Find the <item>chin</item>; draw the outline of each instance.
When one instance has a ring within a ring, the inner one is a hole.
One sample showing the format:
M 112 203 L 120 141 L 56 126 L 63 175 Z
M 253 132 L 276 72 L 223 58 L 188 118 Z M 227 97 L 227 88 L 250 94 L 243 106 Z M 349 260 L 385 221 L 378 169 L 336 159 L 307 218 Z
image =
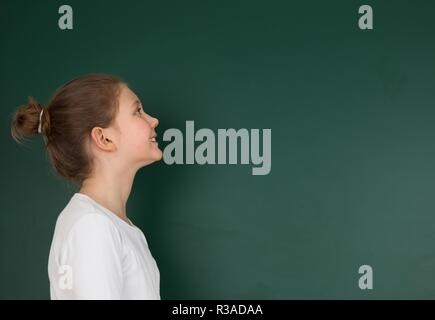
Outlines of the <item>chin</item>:
M 142 161 L 143 166 L 146 166 L 155 162 L 160 161 L 163 157 L 163 152 L 158 148 L 150 150 L 148 150 L 143 152 L 147 155 L 146 156 L 144 159 L 143 157 L 141 163 Z
M 160 151 L 156 154 L 155 161 L 159 161 L 160 160 L 163 158 L 163 152 L 159 150 Z
M 159 161 L 163 158 L 163 152 L 159 150 L 160 151 L 153 152 L 147 160 L 146 163 L 149 164 Z

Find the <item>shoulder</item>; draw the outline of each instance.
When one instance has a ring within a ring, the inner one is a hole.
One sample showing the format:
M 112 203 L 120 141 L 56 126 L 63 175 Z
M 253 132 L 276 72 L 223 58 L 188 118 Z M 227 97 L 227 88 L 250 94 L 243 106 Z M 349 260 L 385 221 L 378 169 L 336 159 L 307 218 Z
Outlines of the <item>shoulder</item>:
M 110 217 L 102 211 L 97 209 L 92 203 L 84 200 L 77 196 L 73 196 L 70 201 L 57 218 L 55 229 L 55 234 L 56 232 L 61 239 L 73 233 L 87 234 L 90 236 L 96 236 L 102 233 L 108 233 L 117 234 L 119 233 L 116 225 Z
M 110 238 L 117 242 L 121 242 L 121 237 L 120 233 L 118 229 L 111 219 L 99 211 L 94 209 L 84 212 L 77 216 L 71 224 L 68 233 L 68 238 L 73 240 L 82 241 L 90 241 L 97 242 L 106 241 Z
M 63 247 L 64 249 L 74 247 L 88 247 L 84 249 L 90 249 L 90 246 L 96 247 L 101 246 L 106 246 L 111 243 L 115 248 L 120 249 L 123 243 L 122 236 L 116 225 L 108 216 L 91 205 L 82 204 L 67 206 L 59 216 L 56 223 L 54 239 L 55 246 Z
M 96 230 L 103 229 L 116 229 L 116 227 L 112 220 L 104 214 L 97 210 L 93 209 L 82 213 L 75 218 L 71 225 L 71 229 L 80 229 L 95 228 Z
M 83 263 L 86 265 L 103 263 L 106 264 L 113 262 L 115 260 L 121 260 L 124 255 L 125 248 L 123 239 L 118 229 L 110 219 L 97 211 L 93 212 L 91 211 L 82 214 L 74 220 L 61 236 L 55 240 L 54 250 L 55 256 L 62 262 L 59 264 L 65 264 L 77 266 Z

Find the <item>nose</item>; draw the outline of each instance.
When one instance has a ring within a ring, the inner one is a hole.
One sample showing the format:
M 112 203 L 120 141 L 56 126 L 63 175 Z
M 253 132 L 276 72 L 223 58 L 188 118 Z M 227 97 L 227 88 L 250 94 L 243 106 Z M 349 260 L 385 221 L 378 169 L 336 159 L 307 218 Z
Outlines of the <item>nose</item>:
M 152 128 L 154 128 L 158 126 L 159 122 L 160 121 L 156 118 L 155 117 L 151 117 L 152 124 Z

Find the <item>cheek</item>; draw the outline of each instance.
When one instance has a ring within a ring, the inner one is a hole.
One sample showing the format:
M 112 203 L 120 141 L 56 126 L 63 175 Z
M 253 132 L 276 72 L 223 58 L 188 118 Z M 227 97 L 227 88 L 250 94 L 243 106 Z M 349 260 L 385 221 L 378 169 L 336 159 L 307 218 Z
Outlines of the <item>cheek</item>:
M 131 148 L 140 149 L 147 148 L 149 145 L 148 140 L 151 135 L 151 131 L 149 126 L 148 126 L 143 119 L 142 122 L 139 118 L 138 121 L 133 122 L 129 124 L 128 129 L 128 135 L 126 136 L 127 142 Z

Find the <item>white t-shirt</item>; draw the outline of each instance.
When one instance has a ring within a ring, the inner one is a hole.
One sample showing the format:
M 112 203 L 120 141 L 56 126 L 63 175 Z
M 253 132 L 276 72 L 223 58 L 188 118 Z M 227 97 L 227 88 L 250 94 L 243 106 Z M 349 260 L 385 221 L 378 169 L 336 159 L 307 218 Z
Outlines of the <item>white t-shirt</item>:
M 143 299 L 160 300 L 160 274 L 157 264 L 149 250 L 147 241 L 142 231 L 135 226 L 126 222 L 111 211 L 101 205 L 87 195 L 80 193 L 75 193 L 57 218 L 53 239 L 51 245 L 48 264 L 48 272 L 50 283 L 50 293 L 51 299 Z

